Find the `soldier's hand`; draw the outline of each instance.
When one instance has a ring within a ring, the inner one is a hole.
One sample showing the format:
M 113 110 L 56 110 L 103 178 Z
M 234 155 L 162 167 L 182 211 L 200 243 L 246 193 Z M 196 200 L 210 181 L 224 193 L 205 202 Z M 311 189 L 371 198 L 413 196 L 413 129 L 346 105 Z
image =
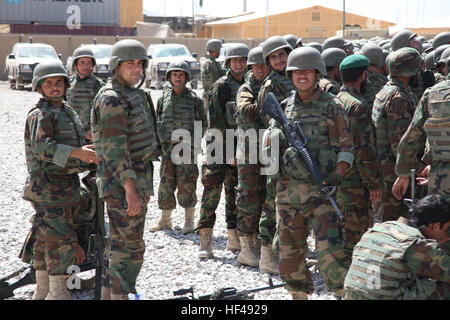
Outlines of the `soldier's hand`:
M 128 206 L 126 212 L 128 216 L 136 216 L 140 211 L 142 205 L 142 201 L 135 189 L 134 182 L 131 178 L 128 178 L 125 183 L 124 187 L 126 191 L 126 199 Z
M 94 145 L 86 145 L 79 148 L 75 148 L 70 155 L 70 157 L 75 158 L 77 158 L 87 163 L 93 163 L 98 164 L 98 160 L 96 157 L 95 149 Z
M 75 252 L 75 256 L 76 260 L 75 259 L 75 264 L 79 264 L 83 262 L 84 261 L 86 257 L 85 252 L 82 247 L 77 243 L 79 242 L 75 242 L 74 247 Z
M 428 185 L 428 178 L 421 177 L 417 177 L 416 180 L 419 186 L 420 185 Z
M 419 175 L 424 178 L 428 178 L 429 177 L 430 165 L 427 165 L 424 169 Z
M 398 177 L 394 183 L 392 190 L 393 195 L 399 200 L 402 200 L 404 194 L 405 194 L 409 184 L 409 177 Z
M 372 203 L 376 203 L 381 202 L 382 198 L 382 189 L 380 188 L 381 189 L 371 190 L 370 193 L 370 200 Z
M 92 135 L 92 131 L 90 130 L 86 133 L 85 137 L 86 139 L 91 141 L 93 140 Z

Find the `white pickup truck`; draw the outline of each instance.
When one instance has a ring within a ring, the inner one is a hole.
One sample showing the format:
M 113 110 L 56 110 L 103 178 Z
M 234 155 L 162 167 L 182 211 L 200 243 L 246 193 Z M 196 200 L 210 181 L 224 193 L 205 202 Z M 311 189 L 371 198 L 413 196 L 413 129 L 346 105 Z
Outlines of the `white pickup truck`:
M 41 62 L 51 59 L 60 59 L 61 55 L 58 55 L 53 46 L 42 43 L 24 43 L 17 43 L 13 46 L 12 51 L 5 59 L 5 70 L 8 75 L 8 79 L 10 88 L 14 88 L 19 90 L 23 90 L 26 83 L 31 83 L 34 68 Z

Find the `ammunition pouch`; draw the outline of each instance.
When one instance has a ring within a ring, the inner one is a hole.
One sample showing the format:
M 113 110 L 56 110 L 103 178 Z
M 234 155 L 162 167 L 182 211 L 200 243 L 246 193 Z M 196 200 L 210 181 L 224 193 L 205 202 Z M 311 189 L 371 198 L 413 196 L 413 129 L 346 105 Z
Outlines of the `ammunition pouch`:
M 282 167 L 287 175 L 292 178 L 296 180 L 305 181 L 312 181 L 313 178 L 305 164 L 299 152 L 293 147 L 289 147 L 284 153 L 282 157 Z

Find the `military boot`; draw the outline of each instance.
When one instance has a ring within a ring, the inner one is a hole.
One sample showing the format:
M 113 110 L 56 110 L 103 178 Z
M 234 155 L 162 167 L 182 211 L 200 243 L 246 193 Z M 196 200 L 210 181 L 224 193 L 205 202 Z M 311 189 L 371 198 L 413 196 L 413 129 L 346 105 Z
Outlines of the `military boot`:
M 182 230 L 182 234 L 186 234 L 194 232 L 194 226 L 195 212 L 195 208 L 186 208 L 185 211 L 185 224 Z
M 268 273 L 274 275 L 278 275 L 279 273 L 279 265 L 278 260 L 273 252 L 272 247 L 271 245 L 267 246 L 261 246 L 261 254 L 259 264 L 259 269 L 260 273 Z
M 291 294 L 292 298 L 292 300 L 308 300 L 308 294 L 306 292 L 302 291 L 297 291 L 295 292 L 288 292 Z
M 255 245 L 253 234 L 243 234 L 240 238 L 241 250 L 236 260 L 242 264 L 251 266 L 256 267 L 258 267 L 260 258 L 258 254 L 257 249 Z
M 154 232 L 159 231 L 166 229 L 171 229 L 172 227 L 172 223 L 171 218 L 172 210 L 162 210 L 162 212 L 160 220 L 159 220 L 157 225 L 151 228 L 150 227 L 150 232 Z
M 72 297 L 70 293 L 67 288 L 66 279 L 65 275 L 57 275 L 51 276 L 50 274 L 49 279 L 49 292 L 46 298 L 46 300 L 72 300 Z
M 209 259 L 213 257 L 212 243 L 213 235 L 213 229 L 211 228 L 202 228 L 198 230 L 198 235 L 200 239 L 200 246 L 198 256 L 201 259 Z
M 111 300 L 111 288 L 109 287 L 102 286 L 101 289 L 101 300 Z
M 35 300 L 45 300 L 48 294 L 49 290 L 49 275 L 47 270 L 37 270 L 35 271 L 36 281 L 36 289 L 32 299 Z
M 241 248 L 236 229 L 227 229 L 228 235 L 226 250 L 234 252 L 242 250 L 241 249 Z

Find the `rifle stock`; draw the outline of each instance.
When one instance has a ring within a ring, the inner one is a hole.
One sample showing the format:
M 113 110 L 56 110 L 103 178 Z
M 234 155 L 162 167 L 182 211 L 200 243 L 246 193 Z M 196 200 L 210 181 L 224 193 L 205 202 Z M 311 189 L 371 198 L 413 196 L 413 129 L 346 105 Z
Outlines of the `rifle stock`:
M 281 126 L 284 134 L 288 142 L 289 146 L 295 148 L 301 156 L 311 175 L 312 175 L 320 190 L 326 197 L 329 200 L 341 221 L 344 219 L 342 212 L 339 209 L 332 195 L 336 191 L 336 187 L 331 186 L 327 186 L 324 184 L 324 180 L 320 171 L 305 146 L 307 140 L 303 133 L 300 123 L 296 122 L 292 123 L 288 121 L 278 101 L 273 93 L 269 93 L 267 97 L 264 100 L 262 104 L 261 112 L 267 114 L 278 122 Z

